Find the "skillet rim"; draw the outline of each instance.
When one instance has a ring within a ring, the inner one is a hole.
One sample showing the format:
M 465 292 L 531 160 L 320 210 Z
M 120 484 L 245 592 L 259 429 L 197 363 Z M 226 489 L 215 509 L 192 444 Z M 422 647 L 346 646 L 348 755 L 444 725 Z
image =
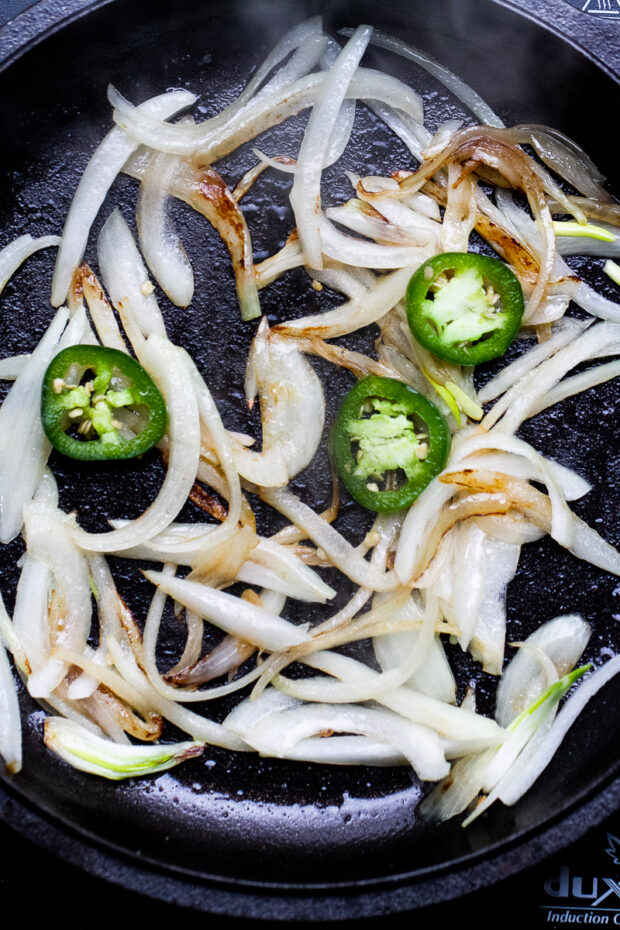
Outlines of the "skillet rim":
M 242 894 L 247 901 L 249 896 L 242 889 L 260 889 L 262 898 L 265 890 L 277 889 L 278 897 L 293 895 L 301 901 L 299 890 L 319 891 L 333 905 L 333 900 L 340 898 L 343 889 L 349 893 L 345 901 L 351 896 L 361 899 L 368 897 L 367 886 L 398 885 L 397 890 L 403 892 L 402 883 L 411 883 L 413 894 L 420 880 L 430 873 L 439 881 L 443 875 L 465 861 L 467 868 L 459 871 L 459 875 L 468 876 L 479 868 L 488 868 L 488 851 L 493 851 L 493 861 L 501 857 L 510 870 L 503 873 L 502 877 L 522 868 L 517 863 L 513 865 L 512 856 L 507 856 L 504 846 L 518 858 L 524 835 L 535 845 L 537 839 L 542 849 L 538 862 L 567 844 L 560 839 L 563 825 L 572 821 L 571 840 L 586 833 L 620 805 L 620 777 L 609 782 L 609 776 L 602 780 L 610 783 L 603 789 L 596 785 L 545 825 L 543 834 L 536 826 L 517 833 L 481 851 L 412 873 L 326 885 L 287 885 L 255 882 L 245 879 L 202 877 L 199 882 L 200 887 L 215 885 L 237 886 L 234 895 Z M 0 70 L 8 67 L 23 54 L 29 51 L 37 44 L 74 21 L 109 4 L 112 0 L 38 0 L 35 4 L 0 30 Z M 526 0 L 518 5 L 508 0 L 491 0 L 498 5 L 527 18 L 573 46 L 616 82 L 620 84 L 620 75 L 605 61 L 553 28 L 536 14 L 536 4 L 531 0 Z M 132 859 L 131 852 L 106 841 L 62 820 L 52 814 L 51 819 L 79 836 L 87 849 L 90 841 L 96 846 L 105 848 L 98 854 L 103 858 L 109 858 L 108 850 L 125 859 Z M 0 818 L 8 823 L 5 813 L 7 803 L 17 803 L 13 793 L 0 784 Z M 427 903 L 451 899 L 463 892 L 458 880 L 446 894 Z M 582 812 L 584 808 L 596 810 L 597 822 L 588 822 L 583 827 Z M 132 865 L 139 869 L 141 863 L 148 863 L 150 870 L 161 871 L 161 865 L 148 859 L 142 859 Z M 251 907 L 245 912 L 229 908 L 224 912 L 248 917 L 254 913 Z M 547 846 L 543 838 L 548 834 L 557 835 L 557 846 Z M 356 910 L 355 916 L 374 916 L 377 910 Z M 40 20 L 36 16 L 42 9 L 51 19 Z M 198 878 L 185 869 L 178 869 L 180 875 Z M 93 874 L 99 874 L 114 882 L 107 871 L 97 872 L 93 869 Z M 489 883 L 467 884 L 468 891 Z M 406 906 L 397 906 L 397 912 L 411 907 L 410 901 Z M 20 37 L 20 46 L 14 44 L 17 31 Z M 21 797 L 21 804 L 27 809 L 30 804 Z M 37 811 L 41 821 L 47 820 L 43 812 Z M 63 17 L 53 21 L 54 11 Z M 170 880 L 178 882 L 178 877 L 173 873 Z M 424 906 L 416 899 L 415 906 Z M 168 872 L 175 873 L 174 867 L 170 867 Z M 48 822 L 48 830 L 55 826 Z M 122 887 L 133 887 L 129 882 Z M 312 902 L 318 900 L 313 893 Z M 278 916 L 274 919 L 288 919 Z

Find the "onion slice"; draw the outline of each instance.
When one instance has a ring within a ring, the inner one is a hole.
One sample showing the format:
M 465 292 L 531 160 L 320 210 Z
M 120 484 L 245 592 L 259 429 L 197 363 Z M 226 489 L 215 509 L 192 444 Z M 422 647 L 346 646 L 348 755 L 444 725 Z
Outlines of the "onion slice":
M 375 287 L 359 296 L 351 299 L 341 306 L 327 312 L 290 321 L 274 326 L 273 332 L 291 336 L 316 335 L 323 339 L 335 338 L 357 330 L 380 319 L 402 299 L 414 268 L 410 267 L 393 272 L 379 279 Z
M 313 542 L 324 551 L 330 561 L 352 580 L 366 588 L 378 591 L 391 591 L 397 587 L 398 581 L 393 572 L 385 572 L 370 563 L 336 530 L 321 517 L 286 489 L 265 489 L 261 489 L 261 497 L 268 503 L 302 529 Z
M 431 730 L 418 724 L 414 724 L 384 709 L 351 706 L 339 707 L 326 704 L 312 704 L 282 710 L 264 717 L 243 733 L 243 737 L 262 754 L 283 758 L 301 741 L 325 732 L 338 732 L 364 735 L 375 741 L 385 743 L 405 756 L 420 778 L 424 780 L 435 780 L 447 772 L 448 766 L 438 736 Z
M 52 283 L 52 304 L 58 307 L 66 298 L 74 270 L 81 263 L 90 229 L 110 187 L 125 163 L 137 147 L 137 143 L 115 126 L 100 144 L 91 157 L 81 177 L 66 219 Z M 142 113 L 165 119 L 191 105 L 197 98 L 186 90 L 177 90 L 156 97 L 140 105 L 137 109 Z
M 60 245 L 60 237 L 53 235 L 40 237 L 35 239 L 30 235 L 26 234 L 17 238 L 0 250 L 0 295 L 8 281 L 24 261 L 36 251 L 49 247 Z
M 15 774 L 21 770 L 22 760 L 21 733 L 21 721 L 17 693 L 11 670 L 5 650 L 0 637 L 0 756 L 4 761 L 5 769 L 8 774 Z
M 121 745 L 97 736 L 75 722 L 56 717 L 48 717 L 45 722 L 45 745 L 75 768 L 113 780 L 118 780 L 132 776 L 153 774 L 167 770 L 184 761 L 202 754 L 204 746 L 197 742 L 185 742 L 153 746 L 131 745 Z
M 515 804 L 519 799 L 532 785 L 553 758 L 570 727 L 586 705 L 608 681 L 620 672 L 620 656 L 616 656 L 588 676 L 568 699 L 543 739 L 532 747 L 530 751 L 526 749 L 510 771 L 510 778 L 498 786 L 498 797 L 507 805 Z
M 310 364 L 299 351 L 294 341 L 285 339 L 269 328 L 266 318 L 262 319 L 251 349 L 247 364 L 246 389 L 248 404 L 253 405 L 255 389 L 259 392 L 263 440 L 263 450 L 259 453 L 233 442 L 233 452 L 236 465 L 241 475 L 259 487 L 283 486 L 307 466 L 314 456 L 322 436 L 325 414 L 325 401 L 321 383 Z
M 369 26 L 359 26 L 323 80 L 320 94 L 311 112 L 297 160 L 297 164 L 290 199 L 306 264 L 311 268 L 322 268 L 321 244 L 318 217 L 320 209 L 320 179 L 331 136 L 348 87 L 367 46 L 372 30 Z
M 149 372 L 162 392 L 168 412 L 169 424 L 168 431 L 169 441 L 168 466 L 166 476 L 156 499 L 140 517 L 121 528 L 103 533 L 89 533 L 79 528 L 74 531 L 75 540 L 82 548 L 92 551 L 115 552 L 141 544 L 166 529 L 176 517 L 185 503 L 194 483 L 200 455 L 200 435 L 198 407 L 191 377 L 181 350 L 157 334 L 152 334 L 145 342 L 140 361 Z
M 26 362 L 11 388 L 0 409 L 0 542 L 8 543 L 18 535 L 23 523 L 23 508 L 31 499 L 42 477 L 51 447 L 43 432 L 39 412 L 42 379 L 48 365 L 61 346 L 60 341 L 70 314 L 66 308 L 60 308 L 41 340 Z
M 279 651 L 307 641 L 307 632 L 305 627 L 296 627 L 283 619 L 245 600 L 196 582 L 178 578 L 160 572 L 146 571 L 145 577 L 180 603 L 219 626 L 226 631 L 269 651 Z
M 140 243 L 146 262 L 160 286 L 175 305 L 185 308 L 191 301 L 194 288 L 193 271 L 184 249 L 168 215 L 167 206 L 168 197 L 174 177 L 178 169 L 178 159 L 161 153 L 152 153 L 138 195 L 136 214 Z

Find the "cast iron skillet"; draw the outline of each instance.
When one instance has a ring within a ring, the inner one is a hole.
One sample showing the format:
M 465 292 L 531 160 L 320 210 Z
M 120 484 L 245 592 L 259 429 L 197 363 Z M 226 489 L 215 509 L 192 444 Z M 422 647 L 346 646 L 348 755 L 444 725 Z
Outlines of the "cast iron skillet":
M 618 686 L 612 683 L 589 707 L 536 787 L 514 809 L 495 808 L 464 832 L 457 821 L 430 828 L 419 821 L 414 808 L 422 789 L 405 769 L 343 770 L 266 760 L 207 748 L 205 756 L 159 778 L 112 785 L 74 772 L 43 749 L 41 738 L 42 713 L 24 695 L 25 771 L 4 786 L 4 818 L 99 875 L 154 896 L 214 912 L 252 915 L 260 900 L 262 917 L 340 918 L 394 912 L 449 898 L 489 883 L 550 853 L 617 807 Z M 321 11 L 330 30 L 367 21 L 427 49 L 473 85 L 508 122 L 547 122 L 583 142 L 618 189 L 617 169 L 600 128 L 618 103 L 618 87 L 573 49 L 528 22 L 488 2 L 354 3 L 291 3 L 281 0 L 169 3 L 164 0 L 118 0 L 95 8 L 38 43 L 11 50 L 11 64 L 0 75 L 5 124 L 11 131 L 0 155 L 0 202 L 3 243 L 26 231 L 36 235 L 59 230 L 80 172 L 110 122 L 104 91 L 109 80 L 136 102 L 168 87 L 188 86 L 201 92 L 198 111 L 209 116 L 231 98 L 279 35 L 304 16 Z M 177 220 L 197 273 L 197 300 L 182 314 L 164 304 L 171 338 L 193 351 L 231 428 L 257 430 L 240 403 L 243 365 L 253 327 L 240 325 L 227 256 L 216 236 L 181 209 Z M 594 490 L 574 508 L 617 546 L 620 541 L 616 386 L 607 385 L 541 416 L 522 431 L 525 439 L 591 480 Z M 541 620 L 576 610 L 593 623 L 594 633 L 586 657 L 597 661 L 620 648 L 612 614 L 617 581 L 565 554 L 547 540 L 526 548 L 509 594 L 510 639 L 522 639 Z M 136 515 L 152 498 L 162 473 L 156 454 L 138 470 L 133 463 L 77 468 L 53 456 L 64 510 L 76 508 L 85 527 L 104 528 L 106 516 Z M 4 291 L 0 335 L 4 354 L 29 350 L 50 319 L 47 289 L 54 256 L 43 252 L 31 260 Z M 281 179 L 266 176 L 244 201 L 257 253 L 266 254 L 286 238 L 291 222 Z M 327 189 L 335 200 L 349 195 L 342 168 L 386 171 L 410 164 L 399 145 L 386 147 L 369 114 L 359 113 L 362 140 L 328 176 Z M 335 294 L 317 297 L 302 274 L 291 273 L 262 294 L 262 309 L 274 321 L 337 303 Z M 463 109 L 434 82 L 386 54 L 373 53 L 375 63 L 415 82 L 424 93 L 431 126 Z M 294 483 L 311 506 L 324 507 L 329 495 L 324 455 Z M 2 591 L 11 610 L 22 543 L 15 542 L 0 553 Z M 148 600 L 148 585 L 115 563 L 120 590 L 140 616 Z M 476 677 L 482 706 L 492 713 L 492 689 L 473 664 L 453 650 L 461 681 Z M 363 537 L 369 518 L 346 499 L 339 526 L 354 539 Z M 121 178 L 97 225 L 119 203 L 130 220 L 135 184 Z M 303 119 L 273 133 L 270 152 L 292 148 L 303 127 Z M 252 162 L 249 146 L 222 164 L 223 176 L 234 182 Z M 351 379 L 329 371 L 328 412 L 332 416 Z M 169 661 L 179 647 L 172 632 L 162 645 L 162 662 Z M 607 287 L 595 261 L 586 273 L 598 287 Z M 353 344 L 369 349 L 373 334 L 362 334 Z M 42 1 L 37 8 L 53 17 L 53 4 Z M 184 519 L 200 518 L 188 505 Z M 228 704 L 214 709 L 222 717 Z

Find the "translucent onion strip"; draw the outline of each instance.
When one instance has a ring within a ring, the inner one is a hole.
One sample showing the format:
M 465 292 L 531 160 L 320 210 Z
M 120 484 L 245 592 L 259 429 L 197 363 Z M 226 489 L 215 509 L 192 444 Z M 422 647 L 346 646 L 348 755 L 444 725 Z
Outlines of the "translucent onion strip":
M 535 700 L 551 682 L 545 681 L 545 671 L 542 667 L 538 653 L 542 653 L 551 662 L 556 678 L 565 675 L 573 669 L 585 649 L 591 634 L 591 627 L 578 615 L 573 614 L 555 618 L 543 624 L 528 637 L 508 666 L 498 686 L 495 717 L 502 726 L 507 726 Z
M 210 543 L 233 532 L 241 518 L 242 498 L 239 475 L 234 458 L 231 439 L 224 427 L 221 418 L 209 389 L 188 353 L 182 353 L 185 360 L 195 391 L 200 420 L 207 432 L 228 486 L 228 511 L 226 517 L 218 530 L 215 530 Z
M 41 501 L 34 501 L 25 508 L 24 517 L 28 553 L 32 560 L 27 563 L 34 571 L 40 595 L 44 594 L 49 583 L 49 606 L 44 613 L 50 627 L 38 635 L 34 625 L 40 625 L 42 619 L 35 608 L 30 640 L 44 651 L 44 663 L 33 671 L 28 683 L 29 692 L 35 697 L 48 697 L 62 680 L 68 669 L 62 661 L 48 657 L 51 649 L 62 646 L 79 652 L 85 649 L 92 619 L 91 592 L 87 565 L 83 555 L 72 539 L 73 518 Z M 49 582 L 37 572 L 41 562 L 49 570 Z
M 154 746 L 122 745 L 100 738 L 75 722 L 56 717 L 50 717 L 45 720 L 45 745 L 75 768 L 113 780 L 162 772 L 188 759 L 202 754 L 204 747 L 198 742 L 185 742 Z
M 79 267 L 74 276 L 74 283 L 78 283 L 81 288 L 88 307 L 89 313 L 94 325 L 101 344 L 105 346 L 126 352 L 127 348 L 114 313 L 95 275 L 85 262 Z
M 236 465 L 241 475 L 258 486 L 282 486 L 307 466 L 315 454 L 322 436 L 325 413 L 325 403 L 322 385 L 312 367 L 299 350 L 293 341 L 284 339 L 269 328 L 266 317 L 261 322 L 248 359 L 246 379 L 246 393 L 249 405 L 253 405 L 255 390 L 259 392 L 263 441 L 263 448 L 260 454 L 235 442 L 233 451 Z
M 125 526 L 109 532 L 91 534 L 79 528 L 74 531 L 77 543 L 84 549 L 103 552 L 115 552 L 141 544 L 164 530 L 174 520 L 185 503 L 194 483 L 200 455 L 199 411 L 191 377 L 181 350 L 159 335 L 151 335 L 145 342 L 140 361 L 149 372 L 162 392 L 168 412 L 169 423 L 168 428 L 169 445 L 167 473 L 157 498 L 142 515 Z
M 491 745 L 501 740 L 501 730 L 493 720 L 453 706 L 405 687 L 400 686 L 392 690 L 388 688 L 377 691 L 376 700 L 407 719 L 430 727 L 447 739 L 480 740 L 488 740 Z M 379 673 L 346 656 L 333 652 L 319 652 L 304 660 L 305 664 L 335 676 L 344 681 L 373 683 L 380 679 Z M 302 679 L 297 685 L 303 685 L 307 679 Z
M 368 589 L 379 591 L 390 591 L 397 587 L 398 582 L 393 572 L 382 571 L 366 561 L 343 537 L 321 517 L 286 489 L 264 489 L 260 492 L 262 498 L 306 533 L 313 542 L 324 551 L 331 562 L 356 583 Z
M 437 634 L 427 653 L 425 662 L 405 684 L 414 691 L 427 695 L 445 704 L 456 704 L 456 683 L 441 640 Z M 396 666 L 400 660 L 401 655 L 415 648 L 418 631 L 411 631 L 397 634 L 376 636 L 373 642 L 374 653 L 381 668 L 385 670 Z
M 599 365 L 577 375 L 564 379 L 546 394 L 532 410 L 531 417 L 545 409 L 558 403 L 567 398 L 583 392 L 613 379 L 620 377 L 620 359 L 603 365 Z
M 517 359 L 505 367 L 478 391 L 478 400 L 482 403 L 486 403 L 498 397 L 542 362 L 570 343 L 589 326 L 589 321 L 583 321 L 568 319 L 556 326 L 550 338 L 531 348 Z
M 0 756 L 3 760 L 7 773 L 14 774 L 20 771 L 22 762 L 21 733 L 21 722 L 19 704 L 15 684 L 6 653 L 0 638 Z
M 24 261 L 32 254 L 41 249 L 59 245 L 60 237 L 53 235 L 34 238 L 30 234 L 25 234 L 14 240 L 0 250 L 0 295 L 8 281 Z
M 320 182 L 323 165 L 333 130 L 350 81 L 363 55 L 372 31 L 369 26 L 359 26 L 322 82 L 321 91 L 313 107 L 299 152 L 290 199 L 293 209 L 305 262 L 311 268 L 322 268 L 320 235 L 318 223 L 318 214 L 320 210 Z
M 176 685 L 196 687 L 237 670 L 257 650 L 254 644 L 246 643 L 231 635 L 226 636 L 206 655 L 201 658 L 203 621 L 190 611 L 186 611 L 186 620 L 188 624 L 188 637 L 186 647 L 178 663 L 166 673 L 165 680 Z M 199 696 L 196 692 L 183 692 L 180 696 L 178 690 L 171 690 L 175 700 L 187 701 L 190 697 L 195 698 Z M 199 693 L 205 698 L 212 698 L 211 689 Z M 243 686 L 248 682 L 247 676 L 242 676 Z M 200 621 L 200 630 L 199 637 L 196 620 Z M 220 689 L 214 689 L 218 694 L 222 693 Z
M 29 357 L 27 353 L 0 359 L 0 380 L 9 380 L 13 381 L 17 379 Z
M 306 627 L 296 627 L 288 622 L 245 600 L 196 582 L 173 577 L 160 572 L 147 571 L 144 576 L 177 601 L 204 618 L 209 620 L 224 630 L 269 651 L 280 651 L 308 640 Z
M 17 536 L 22 526 L 24 505 L 31 499 L 43 473 L 51 447 L 43 433 L 39 412 L 42 377 L 49 363 L 59 347 L 59 342 L 69 316 L 67 308 L 60 308 L 38 345 L 28 359 L 0 408 L 0 542 L 7 543 Z
M 553 758 L 570 727 L 586 705 L 597 692 L 620 671 L 620 656 L 616 656 L 585 679 L 574 693 L 568 699 L 544 738 L 531 748 L 531 752 L 526 749 L 510 771 L 510 777 L 499 787 L 498 796 L 506 805 L 513 805 L 529 789 Z
M 563 508 L 562 532 L 556 534 L 553 529 L 552 505 L 549 498 L 525 482 L 504 475 L 472 471 L 443 475 L 446 480 L 454 481 L 462 487 L 498 490 L 508 498 L 512 506 L 518 509 L 536 525 L 551 535 L 577 557 L 583 559 L 604 570 L 616 575 L 620 575 L 620 553 L 594 530 L 576 516 L 567 508 Z
M 554 388 L 565 374 L 579 363 L 589 359 L 612 353 L 617 353 L 620 348 L 620 325 L 612 323 L 602 322 L 587 330 L 532 371 L 523 379 L 512 386 L 494 406 L 484 419 L 482 424 L 487 430 L 501 419 L 501 429 L 506 433 L 514 433 L 550 390 Z
M 414 62 L 429 72 L 460 100 L 468 106 L 481 123 L 500 128 L 504 126 L 503 122 L 478 94 L 469 86 L 443 65 L 435 60 L 428 54 L 389 35 L 375 30 L 371 40 L 372 44 L 384 48 L 410 60 Z M 348 35 L 348 30 L 344 29 L 343 33 Z
M 92 155 L 81 177 L 66 219 L 52 284 L 52 304 L 57 307 L 65 300 L 74 270 L 81 262 L 91 226 L 111 185 L 127 160 L 137 147 L 137 143 L 116 126 L 108 134 Z M 165 119 L 191 105 L 197 99 L 189 91 L 177 90 L 154 98 L 140 105 L 138 109 L 143 113 Z
M 394 272 L 379 279 L 374 288 L 332 310 L 323 313 L 286 322 L 275 326 L 273 332 L 294 336 L 316 335 L 323 339 L 335 338 L 354 331 L 379 320 L 402 299 L 414 268 L 409 267 Z
M 115 121 L 136 140 L 156 150 L 182 155 L 195 155 L 201 164 L 210 164 L 266 130 L 315 103 L 326 74 L 320 73 L 307 75 L 284 88 L 249 102 L 235 118 L 215 128 L 208 123 L 190 127 L 177 124 L 172 126 L 160 120 L 150 118 L 129 103 L 112 87 L 108 92 Z M 419 96 L 396 78 L 370 69 L 358 68 L 346 93 L 346 99 L 378 100 L 405 112 L 415 120 L 421 121 L 423 114 Z
M 194 288 L 194 281 L 192 268 L 178 236 L 171 223 L 167 209 L 168 196 L 174 176 L 178 169 L 176 158 L 161 153 L 152 153 L 138 195 L 136 214 L 141 248 L 146 262 L 158 283 L 173 303 L 184 308 L 191 302 Z
M 119 210 L 114 210 L 101 230 L 98 242 L 98 255 L 99 265 L 104 283 L 112 301 L 124 318 L 128 316 L 136 322 L 141 336 L 145 338 L 153 332 L 165 337 L 165 327 L 162 315 L 152 288 L 149 284 L 148 274 L 139 252 L 132 233 Z M 133 347 L 138 352 L 138 345 Z
M 432 730 L 404 719 L 384 709 L 358 707 L 353 705 L 340 707 L 327 704 L 314 704 L 297 707 L 272 714 L 256 723 L 243 737 L 262 754 L 283 758 L 300 741 L 324 732 L 339 732 L 364 735 L 373 740 L 387 744 L 404 755 L 422 780 L 435 780 L 449 769 L 438 737 Z

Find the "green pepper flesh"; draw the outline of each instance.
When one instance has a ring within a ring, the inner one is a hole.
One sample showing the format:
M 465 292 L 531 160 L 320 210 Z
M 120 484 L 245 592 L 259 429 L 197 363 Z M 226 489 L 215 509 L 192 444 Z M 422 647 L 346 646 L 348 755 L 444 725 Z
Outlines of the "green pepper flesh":
M 339 474 L 352 496 L 367 509 L 377 512 L 390 512 L 408 506 L 443 468 L 450 450 L 450 433 L 444 416 L 429 400 L 399 380 L 370 376 L 360 381 L 345 397 L 332 431 L 332 445 Z
M 57 354 L 49 365 L 42 382 L 41 417 L 43 428 L 53 447 L 66 456 L 80 460 L 126 459 L 140 455 L 156 444 L 167 429 L 167 411 L 162 395 L 146 371 L 130 356 L 118 350 L 99 346 L 71 346 Z M 124 408 L 140 412 L 148 422 L 133 436 L 116 416 Z
M 496 358 L 504 354 L 519 330 L 524 310 L 524 301 L 521 285 L 512 271 L 496 258 L 470 253 L 442 253 L 426 261 L 413 275 L 408 285 L 406 297 L 408 323 L 413 335 L 421 345 L 438 358 L 457 364 L 471 366 Z

